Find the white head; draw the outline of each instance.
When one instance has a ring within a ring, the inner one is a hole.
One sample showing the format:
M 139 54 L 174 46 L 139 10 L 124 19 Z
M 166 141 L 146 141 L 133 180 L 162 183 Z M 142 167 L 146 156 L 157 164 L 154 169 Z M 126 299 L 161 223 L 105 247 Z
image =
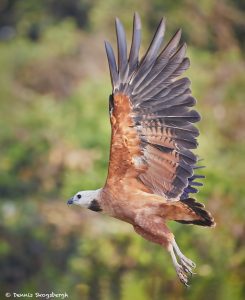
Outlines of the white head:
M 95 211 L 102 211 L 102 209 L 99 203 L 99 194 L 101 189 L 97 189 L 99 190 L 81 191 L 80 191 L 77 193 L 67 201 L 67 203 L 68 205 L 75 204 L 89 209 Z

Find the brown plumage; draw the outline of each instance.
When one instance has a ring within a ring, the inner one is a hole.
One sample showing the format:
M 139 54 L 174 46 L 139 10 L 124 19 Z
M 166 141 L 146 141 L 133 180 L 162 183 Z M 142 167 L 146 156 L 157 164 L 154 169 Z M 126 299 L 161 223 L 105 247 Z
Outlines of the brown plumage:
M 136 232 L 147 240 L 161 245 L 169 251 L 180 280 L 186 285 L 188 281 L 187 275 L 192 273 L 194 263 L 183 255 L 176 244 L 174 236 L 166 226 L 166 220 L 172 220 L 187 224 L 194 224 L 204 226 L 214 226 L 215 224 L 210 214 L 204 209 L 204 205 L 189 197 L 189 193 L 197 193 L 196 187 L 203 185 L 195 180 L 204 176 L 195 174 L 197 158 L 190 150 L 197 147 L 196 137 L 200 134 L 193 124 L 201 119 L 198 113 L 190 108 L 195 105 L 195 100 L 191 94 L 189 78 L 177 79 L 189 66 L 189 59 L 185 57 L 186 44 L 179 44 L 181 34 L 180 29 L 165 47 L 160 51 L 165 29 L 165 21 L 161 20 L 153 39 L 145 55 L 139 62 L 138 56 L 140 44 L 141 25 L 139 16 L 135 14 L 131 49 L 128 57 L 125 33 L 122 24 L 116 18 L 116 26 L 118 53 L 117 65 L 112 48 L 108 42 L 105 43 L 113 90 L 109 99 L 110 117 L 112 131 L 111 140 L 110 159 L 107 179 L 104 187 L 96 191 L 87 191 L 79 192 L 67 202 L 74 203 L 96 211 L 100 211 L 116 218 L 132 224 Z

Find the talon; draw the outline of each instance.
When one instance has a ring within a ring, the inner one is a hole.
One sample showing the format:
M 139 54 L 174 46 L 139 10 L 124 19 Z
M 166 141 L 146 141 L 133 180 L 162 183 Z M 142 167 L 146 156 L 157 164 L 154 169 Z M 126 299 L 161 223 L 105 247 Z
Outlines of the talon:
M 187 272 L 183 266 L 179 264 L 177 264 L 176 267 L 176 272 L 181 282 L 187 287 L 189 287 L 188 282 Z
M 183 266 L 184 271 L 187 273 L 192 273 L 190 269 L 189 269 L 185 266 Z
M 189 287 L 188 282 L 188 276 L 192 277 L 193 274 L 196 274 L 191 270 L 196 267 L 196 264 L 182 254 L 175 241 L 173 240 L 171 244 L 172 244 L 172 247 L 169 248 L 176 271 L 177 274 L 181 282 L 187 287 Z M 176 259 L 175 253 L 177 256 L 177 258 Z
M 186 272 L 191 274 L 195 274 L 192 272 L 192 268 L 188 265 L 185 263 L 187 262 L 185 262 L 182 260 L 181 259 L 180 263 L 183 267 L 185 271 Z

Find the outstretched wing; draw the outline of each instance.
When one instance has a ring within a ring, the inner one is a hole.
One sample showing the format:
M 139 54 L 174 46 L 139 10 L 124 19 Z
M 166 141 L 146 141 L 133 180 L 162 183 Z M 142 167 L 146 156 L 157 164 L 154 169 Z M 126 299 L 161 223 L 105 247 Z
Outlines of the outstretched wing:
M 189 59 L 185 57 L 186 45 L 180 44 L 181 30 L 177 31 L 168 44 L 160 51 L 163 40 L 165 28 L 165 23 L 162 18 L 151 43 L 146 53 L 140 62 L 138 58 L 139 53 L 141 25 L 139 15 L 135 14 L 134 18 L 133 35 L 131 49 L 128 57 L 125 32 L 120 21 L 116 18 L 116 28 L 118 52 L 118 64 L 116 62 L 113 50 L 109 43 L 105 42 L 113 90 L 110 100 L 110 113 L 112 129 L 111 149 L 107 185 L 112 185 L 122 183 L 127 184 L 137 184 L 137 188 L 163 196 L 169 200 L 178 200 L 188 193 L 198 191 L 191 185 L 200 185 L 193 183 L 198 176 L 192 174 L 198 158 L 189 150 L 197 147 L 196 137 L 200 134 L 193 124 L 200 120 L 199 113 L 189 108 L 195 105 L 196 101 L 191 94 L 189 78 L 178 78 L 189 66 Z

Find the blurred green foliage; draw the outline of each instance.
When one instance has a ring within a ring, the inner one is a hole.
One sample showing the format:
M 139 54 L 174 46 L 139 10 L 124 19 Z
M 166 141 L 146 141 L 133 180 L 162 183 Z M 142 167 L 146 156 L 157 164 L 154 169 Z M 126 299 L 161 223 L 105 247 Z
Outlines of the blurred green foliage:
M 174 1 L 121 0 L 23 1 L 1 1 L 0 8 L 0 173 L 0 291 L 2 300 L 5 292 L 67 292 L 70 299 L 106 300 L 111 299 L 133 300 L 182 299 L 245 299 L 245 288 L 244 212 L 245 208 L 245 126 L 244 110 L 245 79 L 244 44 L 245 23 L 243 1 L 197 1 L 192 0 Z M 115 40 L 113 26 L 114 16 L 119 16 L 124 23 L 130 41 L 133 13 L 136 9 L 141 14 L 143 26 L 143 53 L 161 16 L 167 17 L 167 38 L 179 27 L 183 27 L 183 39 L 189 43 L 188 54 L 191 60 L 191 67 L 188 73 L 192 81 L 193 94 L 199 99 L 198 108 L 203 118 L 199 126 L 201 133 L 198 154 L 205 159 L 205 185 L 197 196 L 213 212 L 218 226 L 213 230 L 174 224 L 170 224 L 184 253 L 196 262 L 198 266 L 190 289 L 185 289 L 178 281 L 169 256 L 163 249 L 144 240 L 135 234 L 130 226 L 104 216 L 75 207 L 67 208 L 65 200 L 79 190 L 97 188 L 103 185 L 106 177 L 109 154 L 110 132 L 108 113 L 108 98 L 111 88 L 103 46 L 103 39 Z

